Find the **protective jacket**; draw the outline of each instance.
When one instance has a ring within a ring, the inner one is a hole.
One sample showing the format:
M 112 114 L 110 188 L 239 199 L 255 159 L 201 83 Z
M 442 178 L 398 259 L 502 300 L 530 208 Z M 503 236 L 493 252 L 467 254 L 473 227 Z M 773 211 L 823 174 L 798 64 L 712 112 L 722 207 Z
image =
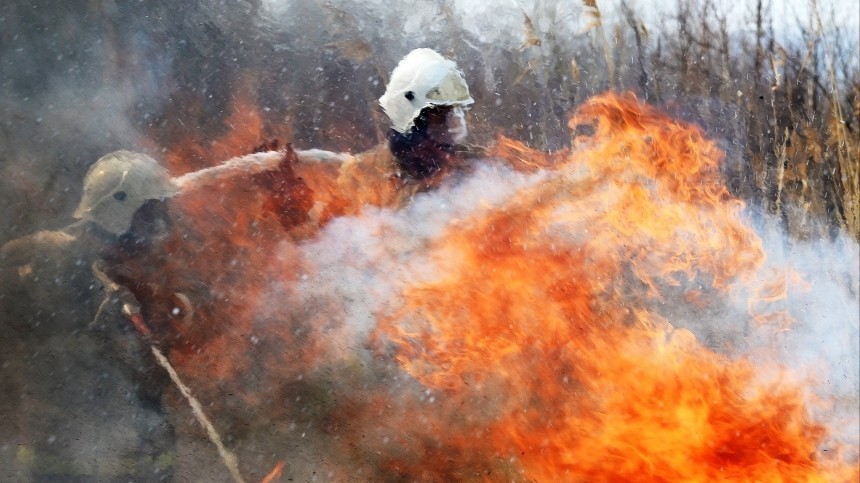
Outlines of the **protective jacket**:
M 90 221 L 82 221 L 60 230 L 39 232 L 7 243 L 0 248 L 0 359 L 0 385 L 0 409 L 4 422 L 0 445 L 16 450 L 0 452 L 0 466 L 9 480 L 66 481 L 107 481 L 120 480 L 153 481 L 169 475 L 172 431 L 159 407 L 156 391 L 151 391 L 160 373 L 147 366 L 146 351 L 110 296 L 106 299 L 103 285 L 93 270 L 103 248 L 111 242 L 112 236 Z
M 293 170 L 312 192 L 313 202 L 309 215 L 312 225 L 318 228 L 334 217 L 359 215 L 366 207 L 399 209 L 406 205 L 416 194 L 433 189 L 450 176 L 467 168 L 462 151 L 436 152 L 436 167 L 428 172 L 413 171 L 394 155 L 388 142 L 380 144 L 365 152 L 355 155 L 317 150 L 297 151 L 298 160 Z

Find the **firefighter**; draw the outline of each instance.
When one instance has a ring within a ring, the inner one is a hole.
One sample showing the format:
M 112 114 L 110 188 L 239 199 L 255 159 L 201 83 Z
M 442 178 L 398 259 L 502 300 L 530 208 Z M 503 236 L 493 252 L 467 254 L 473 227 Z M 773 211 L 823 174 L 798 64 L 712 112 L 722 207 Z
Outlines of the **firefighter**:
M 126 316 L 136 303 L 127 291 L 119 290 L 103 272 L 104 253 L 120 245 L 143 247 L 152 243 L 168 222 L 164 216 L 163 201 L 177 191 L 166 171 L 154 159 L 139 153 L 118 150 L 99 159 L 87 172 L 82 200 L 73 216 L 79 220 L 57 231 L 43 231 L 8 242 L 0 248 L 0 312 L 2 400 L 3 437 L 0 464 L 8 480 L 112 481 L 116 480 L 157 481 L 170 478 L 174 438 L 160 402 L 160 388 L 168 382 L 152 361 L 145 342 L 136 333 Z
M 295 170 L 314 193 L 319 206 L 310 213 L 321 223 L 333 216 L 358 213 L 366 205 L 400 208 L 417 193 L 434 188 L 450 173 L 463 167 L 468 151 L 462 143 L 468 135 L 466 113 L 474 102 L 463 73 L 453 61 L 428 48 L 420 48 L 412 51 L 401 60 L 392 72 L 390 80 L 379 102 L 390 122 L 385 142 L 369 151 L 354 156 L 317 150 L 298 151 L 299 163 Z
M 422 48 L 414 50 L 403 59 L 394 70 L 385 92 L 379 101 L 391 123 L 388 138 L 389 148 L 397 162 L 397 166 L 401 175 L 416 179 L 425 179 L 443 170 L 456 154 L 456 146 L 466 140 L 468 132 L 464 114 L 474 102 L 470 95 L 462 72 L 453 61 L 446 59 L 431 49 Z

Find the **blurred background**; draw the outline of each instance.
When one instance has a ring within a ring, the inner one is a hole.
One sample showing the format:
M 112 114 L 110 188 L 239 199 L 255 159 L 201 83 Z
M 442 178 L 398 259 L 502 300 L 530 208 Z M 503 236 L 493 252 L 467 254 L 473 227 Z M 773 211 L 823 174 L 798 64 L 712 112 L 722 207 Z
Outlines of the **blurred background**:
M 647 1 L 578 2 L 445 0 L 397 3 L 374 1 L 210 1 L 200 2 L 71 0 L 66 2 L 9 0 L 0 7 L 0 204 L 6 222 L 0 225 L 0 241 L 66 224 L 80 196 L 82 180 L 89 165 L 104 153 L 120 148 L 144 151 L 165 162 L 174 174 L 216 164 L 273 138 L 300 147 L 359 153 L 381 140 L 386 123 L 376 102 L 396 61 L 414 47 L 429 46 L 456 60 L 465 72 L 476 101 L 471 120 L 474 142 L 489 144 L 500 131 L 539 150 L 557 150 L 568 144 L 567 114 L 588 96 L 608 90 L 630 91 L 681 118 L 699 123 L 728 153 L 724 171 L 730 190 L 755 208 L 775 215 L 793 237 L 829 237 L 839 230 L 860 234 L 858 135 L 860 72 L 858 68 L 858 13 L 855 1 L 800 2 L 695 0 L 663 4 Z

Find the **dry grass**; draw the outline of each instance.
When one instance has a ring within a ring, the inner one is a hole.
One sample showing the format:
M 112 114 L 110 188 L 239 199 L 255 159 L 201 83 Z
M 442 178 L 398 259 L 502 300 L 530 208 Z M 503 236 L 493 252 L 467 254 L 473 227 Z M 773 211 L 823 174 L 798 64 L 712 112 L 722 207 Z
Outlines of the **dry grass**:
M 581 101 L 584 95 L 605 88 L 635 91 L 644 98 L 673 109 L 705 125 L 707 130 L 733 148 L 725 175 L 735 194 L 777 216 L 795 237 L 828 237 L 843 229 L 860 240 L 860 73 L 857 60 L 857 45 L 847 33 L 825 28 L 815 1 L 810 4 L 812 18 L 799 21 L 795 35 L 779 39 L 773 34 L 775 19 L 767 2 L 759 1 L 749 20 L 756 26 L 752 33 L 728 29 L 729 19 L 713 0 L 680 1 L 675 12 L 664 18 L 660 30 L 648 31 L 636 10 L 622 0 L 619 20 L 613 24 L 594 0 L 582 0 L 582 38 L 541 37 L 531 19 L 541 17 L 541 12 L 524 12 L 526 47 L 538 46 L 556 57 L 541 56 L 546 65 L 535 65 L 535 57 L 522 62 L 516 84 L 542 87 L 553 92 L 570 91 Z M 529 80 L 529 72 L 550 73 L 554 63 L 566 65 L 566 82 L 545 75 Z M 513 94 L 523 98 L 537 98 L 538 94 L 521 88 Z M 613 42 L 608 41 L 606 31 L 613 32 Z M 512 64 L 520 63 L 515 55 Z
M 0 52 L 12 60 L 26 46 L 28 69 L 8 61 L 2 104 L 9 120 L 0 129 L 4 165 L 33 160 L 40 169 L 12 170 L 0 194 L 10 221 L 0 229 L 0 237 L 11 238 L 62 223 L 71 210 L 46 209 L 64 203 L 73 208 L 85 167 L 100 154 L 122 146 L 164 153 L 188 143 L 203 145 L 228 133 L 237 95 L 259 110 L 264 135 L 295 143 L 297 147 L 357 151 L 368 149 L 384 137 L 385 121 L 377 102 L 393 65 L 410 49 L 428 45 L 456 59 L 466 72 L 476 101 L 472 114 L 473 141 L 491 143 L 499 130 L 535 149 L 556 152 L 570 144 L 566 118 L 584 99 L 607 90 L 632 90 L 642 98 L 701 125 L 727 149 L 726 182 L 734 194 L 779 217 L 795 236 L 830 236 L 842 229 L 860 239 L 860 73 L 857 32 L 839 30 L 828 15 L 839 16 L 810 3 L 812 15 L 795 20 L 773 0 L 761 0 L 749 11 L 737 8 L 730 17 L 716 0 L 680 0 L 660 18 L 642 16 L 643 1 L 618 0 L 620 8 L 612 12 L 604 0 L 517 2 L 497 18 L 480 19 L 488 26 L 487 39 L 467 28 L 455 1 L 421 2 L 421 7 L 393 2 L 381 14 L 376 2 L 318 1 L 290 3 L 288 15 L 267 17 L 266 9 L 244 1 L 214 8 L 206 2 L 162 3 L 145 2 L 120 9 L 97 9 L 90 15 L 68 15 L 60 32 L 66 44 L 80 46 L 80 56 L 58 56 L 53 42 L 31 26 L 55 22 L 52 9 L 33 9 L 25 2 L 11 2 Z M 135 147 L 123 133 L 106 137 L 104 125 L 72 122 L 82 105 L 114 86 L 129 96 L 118 105 L 110 102 L 93 106 L 92 120 L 125 119 L 148 140 Z M 49 106 L 81 94 L 72 106 L 33 111 L 33 104 Z M 419 21 L 417 11 L 439 10 Z M 99 73 L 96 80 L 72 72 Z M 151 76 L 147 88 L 133 88 Z M 506 26 L 501 40 L 498 25 Z

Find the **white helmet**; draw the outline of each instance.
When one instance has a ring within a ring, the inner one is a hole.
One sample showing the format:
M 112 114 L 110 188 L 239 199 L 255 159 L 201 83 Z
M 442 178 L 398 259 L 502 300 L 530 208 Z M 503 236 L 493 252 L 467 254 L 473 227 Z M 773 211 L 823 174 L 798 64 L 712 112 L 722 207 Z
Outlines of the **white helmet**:
M 401 60 L 393 71 L 386 91 L 379 101 L 396 131 L 406 133 L 414 126 L 414 122 L 424 108 L 431 106 L 468 106 L 474 103 L 462 72 L 453 61 L 446 59 L 434 50 L 427 48 L 420 48 L 412 51 Z
M 115 234 L 122 234 L 130 228 L 134 213 L 148 200 L 165 198 L 173 195 L 177 192 L 177 188 L 166 170 L 153 159 L 145 154 L 122 150 L 110 153 L 104 156 L 91 166 L 85 178 L 83 196 L 73 217 L 94 222 Z

